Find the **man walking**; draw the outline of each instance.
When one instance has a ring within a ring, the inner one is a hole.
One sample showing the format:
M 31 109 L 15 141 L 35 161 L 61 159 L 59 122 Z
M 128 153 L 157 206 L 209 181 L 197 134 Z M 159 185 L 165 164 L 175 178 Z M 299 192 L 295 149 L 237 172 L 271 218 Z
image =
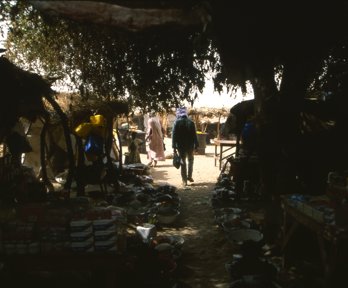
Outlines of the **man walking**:
M 183 186 L 187 186 L 187 181 L 194 182 L 192 176 L 193 170 L 194 154 L 194 150 L 197 150 L 198 146 L 198 141 L 196 133 L 196 128 L 194 122 L 188 118 L 187 110 L 184 106 L 183 108 L 178 108 L 176 112 L 176 116 L 177 118 L 174 123 L 172 133 L 172 147 L 174 151 L 177 151 L 181 159 L 181 174 Z M 188 161 L 188 166 L 187 168 L 186 158 Z

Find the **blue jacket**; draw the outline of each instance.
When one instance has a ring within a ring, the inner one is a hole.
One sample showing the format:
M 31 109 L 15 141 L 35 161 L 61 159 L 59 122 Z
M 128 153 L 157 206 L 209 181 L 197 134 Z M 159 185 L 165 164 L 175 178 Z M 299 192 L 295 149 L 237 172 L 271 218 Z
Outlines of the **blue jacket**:
M 198 146 L 198 141 L 196 131 L 195 123 L 186 116 L 182 116 L 182 117 L 177 118 L 175 122 L 174 123 L 172 133 L 172 147 L 173 149 L 177 149 L 181 151 L 188 151 L 190 150 L 197 149 L 199 145 Z

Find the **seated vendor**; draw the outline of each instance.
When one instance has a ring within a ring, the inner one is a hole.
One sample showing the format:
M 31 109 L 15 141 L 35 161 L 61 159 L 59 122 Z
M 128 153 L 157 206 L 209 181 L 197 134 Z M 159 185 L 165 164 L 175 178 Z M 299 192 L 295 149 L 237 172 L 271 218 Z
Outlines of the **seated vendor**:
M 128 146 L 128 155 L 127 160 L 125 164 L 130 164 L 141 163 L 141 160 L 139 150 L 139 145 L 140 145 L 142 141 L 141 140 L 136 138 L 137 134 L 134 130 L 131 134 L 131 140 Z

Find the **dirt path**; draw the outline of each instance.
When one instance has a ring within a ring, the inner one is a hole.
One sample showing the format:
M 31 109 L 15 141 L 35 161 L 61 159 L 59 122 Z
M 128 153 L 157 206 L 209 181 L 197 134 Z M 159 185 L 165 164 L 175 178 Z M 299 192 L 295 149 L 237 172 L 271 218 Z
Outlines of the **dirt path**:
M 179 235 L 185 237 L 185 243 L 183 249 L 183 255 L 178 266 L 178 276 L 188 287 L 197 288 L 211 288 L 215 287 L 222 288 L 229 287 L 230 280 L 228 274 L 225 269 L 225 263 L 231 259 L 233 247 L 226 239 L 223 233 L 214 222 L 213 210 L 210 204 L 210 200 L 211 192 L 215 185 L 219 174 L 219 168 L 214 166 L 214 145 L 207 145 L 204 155 L 195 155 L 193 179 L 196 181 L 184 190 L 181 184 L 180 170 L 172 166 L 172 160 L 168 159 L 164 162 L 158 162 L 158 166 L 151 169 L 151 175 L 153 176 L 155 184 L 167 183 L 178 188 L 177 192 L 181 198 L 181 214 L 179 220 L 173 227 L 166 227 L 158 233 L 169 235 Z M 170 138 L 165 139 L 168 154 L 172 153 Z M 142 162 L 147 163 L 146 154 L 141 154 Z

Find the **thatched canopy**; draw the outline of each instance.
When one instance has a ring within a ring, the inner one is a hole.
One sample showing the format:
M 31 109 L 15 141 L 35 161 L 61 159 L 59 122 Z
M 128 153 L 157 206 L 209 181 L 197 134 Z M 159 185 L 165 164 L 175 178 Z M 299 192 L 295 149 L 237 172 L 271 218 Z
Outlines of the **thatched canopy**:
M 113 100 L 107 101 L 103 101 L 95 99 L 87 100 L 82 100 L 78 94 L 64 93 L 58 93 L 56 96 L 57 102 L 68 117 L 72 127 L 72 129 L 83 122 L 89 122 L 89 116 L 97 114 L 101 114 L 107 119 L 112 119 L 118 116 L 122 115 L 127 115 L 129 112 L 129 107 L 127 103 L 123 101 Z

